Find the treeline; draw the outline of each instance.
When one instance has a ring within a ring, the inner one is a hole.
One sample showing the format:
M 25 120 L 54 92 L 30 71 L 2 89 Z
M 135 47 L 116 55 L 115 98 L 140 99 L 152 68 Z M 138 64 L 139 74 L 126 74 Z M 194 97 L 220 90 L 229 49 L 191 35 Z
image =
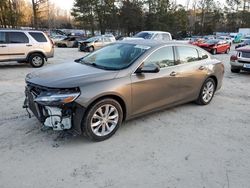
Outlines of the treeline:
M 0 0 L 0 28 L 17 28 L 22 27 L 43 28 L 41 29 L 48 28 L 72 28 L 71 21 L 71 17 L 69 13 L 65 10 L 60 9 L 54 4 L 48 0 L 34 0 L 30 1 L 26 0 Z
M 186 6 L 175 4 L 176 1 L 166 0 L 84 0 L 74 0 L 74 6 L 72 9 L 71 14 L 75 19 L 75 23 L 77 27 L 86 29 L 92 31 L 92 35 L 96 29 L 102 32 L 100 33 L 111 32 L 118 32 L 123 34 L 130 35 L 142 30 L 159 30 L 168 31 L 178 36 L 183 36 L 189 34 L 210 34 L 216 31 L 236 32 L 241 27 L 250 27 L 250 13 L 246 6 L 247 0 L 227 0 L 225 5 L 215 0 L 187 0 Z

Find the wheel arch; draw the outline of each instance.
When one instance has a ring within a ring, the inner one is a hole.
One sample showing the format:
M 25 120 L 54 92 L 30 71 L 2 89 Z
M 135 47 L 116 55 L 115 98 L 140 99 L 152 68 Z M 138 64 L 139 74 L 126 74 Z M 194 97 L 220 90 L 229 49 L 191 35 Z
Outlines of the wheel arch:
M 106 95 L 100 96 L 92 101 L 91 101 L 89 105 L 88 105 L 86 110 L 89 110 L 92 106 L 92 105 L 101 100 L 109 98 L 112 99 L 116 100 L 121 106 L 123 113 L 123 122 L 127 117 L 127 107 L 125 103 L 124 99 L 121 99 L 123 98 L 119 96 L 114 94 L 108 94 Z
M 40 54 L 45 58 L 47 59 L 45 53 L 41 51 L 34 51 L 30 52 L 27 54 L 26 61 L 28 61 L 31 55 L 36 54 Z

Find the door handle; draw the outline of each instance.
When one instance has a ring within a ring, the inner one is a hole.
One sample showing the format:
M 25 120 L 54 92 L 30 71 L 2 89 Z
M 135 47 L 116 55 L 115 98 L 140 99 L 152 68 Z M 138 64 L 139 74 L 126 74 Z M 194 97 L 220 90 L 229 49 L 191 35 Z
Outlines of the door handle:
M 1 45 L 0 47 L 5 48 L 3 47 L 8 47 L 5 45 Z
M 170 73 L 170 76 L 176 76 L 178 74 L 174 71 Z
M 201 66 L 200 65 L 199 70 L 204 70 L 205 68 L 205 66 Z
M 28 47 L 29 47 L 33 46 L 30 44 L 25 45 Z

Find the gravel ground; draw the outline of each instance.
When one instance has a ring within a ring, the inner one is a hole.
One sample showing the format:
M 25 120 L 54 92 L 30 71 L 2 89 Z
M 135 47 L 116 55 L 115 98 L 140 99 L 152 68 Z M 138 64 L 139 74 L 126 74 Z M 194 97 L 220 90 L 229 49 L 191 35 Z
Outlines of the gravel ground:
M 111 139 L 97 143 L 91 142 L 82 136 L 71 137 L 52 131 L 40 131 L 39 123 L 33 116 L 30 120 L 22 107 L 24 96 L 24 76 L 35 69 L 24 64 L 6 63 L 0 63 L 0 102 L 2 106 L 0 110 L 0 188 L 42 188 L 46 187 L 55 188 L 84 187 L 93 188 L 126 188 L 130 187 L 145 188 L 175 188 L 250 188 L 250 182 L 250 92 L 250 73 L 234 74 L 230 72 L 229 55 L 222 54 L 214 56 L 224 62 L 226 70 L 222 89 L 217 92 L 212 102 L 206 106 L 198 106 L 192 103 L 183 105 L 146 116 L 125 123 Z M 70 63 L 75 59 L 84 55 L 75 49 L 56 49 L 54 58 L 49 60 L 47 66 L 64 62 Z

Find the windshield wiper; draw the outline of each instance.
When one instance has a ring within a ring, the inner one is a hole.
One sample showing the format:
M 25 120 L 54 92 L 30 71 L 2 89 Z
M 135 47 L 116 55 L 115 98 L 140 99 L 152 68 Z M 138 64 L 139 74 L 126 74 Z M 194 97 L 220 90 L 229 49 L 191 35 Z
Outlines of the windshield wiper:
M 106 66 L 99 65 L 95 63 L 91 63 L 84 60 L 83 59 L 82 63 L 87 65 L 95 67 L 100 69 L 107 70 L 119 70 L 114 68 L 108 67 L 104 67 Z

